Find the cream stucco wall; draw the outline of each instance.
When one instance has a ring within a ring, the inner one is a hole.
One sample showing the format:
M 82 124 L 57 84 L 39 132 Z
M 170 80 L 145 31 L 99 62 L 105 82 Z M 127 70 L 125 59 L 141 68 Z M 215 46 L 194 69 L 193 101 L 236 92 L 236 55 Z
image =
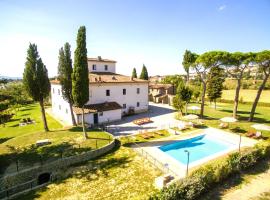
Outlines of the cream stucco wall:
M 89 61 L 88 59 L 88 66 L 89 72 L 110 72 L 114 73 L 116 72 L 115 63 L 108 62 L 96 61 Z M 96 70 L 93 70 L 92 66 L 95 65 L 96 65 Z M 105 65 L 109 66 L 108 67 L 108 70 L 105 70 Z
M 72 120 L 70 112 L 70 108 L 68 102 L 63 99 L 62 95 L 61 86 L 56 84 L 52 84 L 51 87 L 51 93 L 52 111 L 54 115 L 55 115 L 62 120 L 70 124 L 72 124 Z
M 122 108 L 122 112 L 126 112 L 127 114 L 129 107 L 134 107 L 136 113 L 137 112 L 142 112 L 148 110 L 148 83 L 112 83 L 114 84 L 108 83 L 104 83 L 100 84 L 90 84 L 90 92 L 89 90 L 90 98 L 88 104 L 94 104 L 104 102 L 111 102 L 115 101 L 116 102 L 121 106 L 123 107 L 123 104 L 126 104 L 126 108 Z M 110 90 L 110 96 L 106 96 L 106 90 Z M 123 95 L 123 89 L 126 89 L 126 95 Z M 137 88 L 141 89 L 139 94 L 137 94 Z M 139 104 L 139 106 L 137 106 L 137 101 Z

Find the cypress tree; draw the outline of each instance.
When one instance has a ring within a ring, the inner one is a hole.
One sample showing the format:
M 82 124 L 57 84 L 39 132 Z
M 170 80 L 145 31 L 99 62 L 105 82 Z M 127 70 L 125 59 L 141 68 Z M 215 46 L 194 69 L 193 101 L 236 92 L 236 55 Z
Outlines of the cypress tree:
M 208 76 L 209 76 L 208 80 L 207 89 L 207 93 L 208 97 L 211 102 L 214 101 L 215 105 L 215 110 L 216 108 L 216 99 L 221 97 L 222 93 L 223 85 L 223 83 L 225 79 L 223 75 L 224 74 L 224 70 L 218 66 L 216 66 L 211 68 L 209 73 Z
M 44 127 L 44 131 L 49 131 L 46 118 L 44 106 L 44 98 L 45 98 L 49 95 L 50 89 L 50 84 L 46 67 L 43 63 L 42 60 L 39 55 L 37 49 L 37 45 L 33 44 L 30 43 L 29 47 L 27 51 L 27 60 L 25 64 L 25 67 L 23 75 L 23 83 L 26 90 L 29 95 L 34 101 L 38 101 L 40 105 Z
M 82 123 L 84 135 L 85 138 L 87 138 L 87 135 L 85 127 L 84 116 L 84 105 L 88 102 L 89 98 L 89 74 L 87 60 L 86 36 L 86 30 L 85 26 L 81 26 L 78 31 L 76 43 L 77 43 L 77 46 L 75 51 L 74 62 L 74 69 L 72 75 L 72 95 L 74 103 L 74 105 L 81 108 L 82 110 Z
M 71 113 L 72 121 L 73 125 L 76 126 L 76 122 L 74 116 L 73 109 L 72 104 L 73 106 L 72 91 L 72 81 L 71 77 L 73 69 L 72 68 L 72 63 L 71 56 L 70 47 L 69 43 L 65 43 L 64 48 L 65 49 L 61 48 L 59 51 L 59 55 L 58 72 L 58 78 L 62 87 L 62 93 L 63 97 L 69 104 Z
M 137 75 L 136 68 L 133 68 L 132 74 L 132 78 L 137 78 Z
M 140 79 L 148 80 L 148 75 L 147 68 L 145 66 L 144 64 L 140 75 Z

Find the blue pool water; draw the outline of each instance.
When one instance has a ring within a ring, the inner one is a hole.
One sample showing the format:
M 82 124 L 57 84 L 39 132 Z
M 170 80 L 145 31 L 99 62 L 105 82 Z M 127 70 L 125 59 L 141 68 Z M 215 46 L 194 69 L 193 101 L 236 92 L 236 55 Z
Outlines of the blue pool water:
M 172 143 L 159 147 L 159 149 L 183 164 L 187 164 L 187 153 L 183 151 L 188 150 L 190 153 L 190 163 L 194 162 L 217 153 L 228 149 L 231 147 L 235 146 L 234 144 L 226 142 L 208 135 L 201 135 L 196 137 Z

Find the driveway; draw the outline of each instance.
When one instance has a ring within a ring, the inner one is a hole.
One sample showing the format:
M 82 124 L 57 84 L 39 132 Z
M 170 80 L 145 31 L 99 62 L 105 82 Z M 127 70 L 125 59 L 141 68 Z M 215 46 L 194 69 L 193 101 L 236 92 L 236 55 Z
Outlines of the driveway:
M 137 114 L 132 116 L 123 117 L 121 121 L 116 122 L 112 123 L 108 126 L 108 131 L 112 133 L 112 134 L 116 136 L 131 135 L 136 133 L 141 130 L 162 129 L 170 127 L 168 126 L 173 126 L 177 124 L 177 120 L 175 119 L 174 118 L 175 114 L 175 110 L 170 106 L 166 104 L 157 104 L 149 102 L 149 108 L 148 112 L 144 113 Z M 143 117 L 150 117 L 150 119 L 154 122 L 141 125 L 140 126 L 132 123 L 133 120 L 141 118 L 145 118 Z

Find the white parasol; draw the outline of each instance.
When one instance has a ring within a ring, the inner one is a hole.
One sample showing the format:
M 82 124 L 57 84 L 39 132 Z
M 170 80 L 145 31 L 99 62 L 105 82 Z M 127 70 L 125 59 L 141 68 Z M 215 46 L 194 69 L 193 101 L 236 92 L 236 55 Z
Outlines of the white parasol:
M 184 116 L 183 119 L 190 120 L 194 120 L 200 118 L 198 116 L 193 114 L 191 114 Z
M 187 108 L 190 110 L 200 110 L 200 107 L 196 106 L 191 106 Z
M 220 119 L 222 122 L 231 123 L 235 122 L 238 120 L 232 117 L 225 117 Z
M 263 124 L 255 124 L 250 127 L 252 127 L 257 130 L 266 131 L 270 131 L 270 126 Z

